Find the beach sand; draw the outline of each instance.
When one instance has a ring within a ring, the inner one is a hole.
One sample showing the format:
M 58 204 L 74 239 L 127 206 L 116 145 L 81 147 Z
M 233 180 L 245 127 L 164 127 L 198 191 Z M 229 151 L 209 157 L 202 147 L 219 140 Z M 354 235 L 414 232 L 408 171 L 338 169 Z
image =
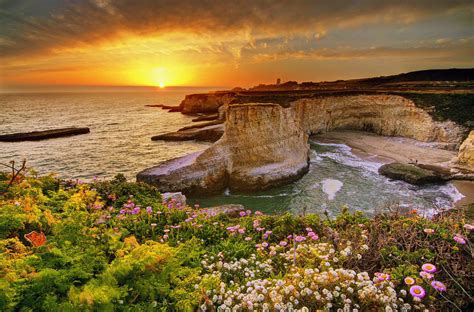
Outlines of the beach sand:
M 313 135 L 311 138 L 317 141 L 327 143 L 343 143 L 351 147 L 354 154 L 364 159 L 376 161 L 384 163 L 389 163 L 394 161 L 407 163 L 417 161 L 420 163 L 435 164 L 447 164 L 456 154 L 456 152 L 435 148 L 435 144 L 422 142 L 407 138 L 381 136 L 365 132 L 357 131 L 332 131 L 323 134 Z M 453 184 L 464 197 L 454 204 L 460 206 L 474 203 L 474 182 L 470 181 L 452 181 Z

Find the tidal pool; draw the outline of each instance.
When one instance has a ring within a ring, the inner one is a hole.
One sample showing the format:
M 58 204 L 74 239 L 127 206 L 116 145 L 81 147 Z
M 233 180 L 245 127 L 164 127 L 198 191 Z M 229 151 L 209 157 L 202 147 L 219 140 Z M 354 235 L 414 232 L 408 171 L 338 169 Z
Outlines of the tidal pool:
M 346 207 L 351 211 L 362 211 L 369 215 L 388 207 L 400 207 L 416 209 L 422 214 L 431 215 L 438 209 L 452 207 L 455 201 L 459 200 L 462 196 L 452 184 L 420 186 L 414 186 L 401 181 L 392 181 L 378 174 L 377 170 L 383 164 L 369 159 L 363 159 L 353 154 L 350 147 L 343 144 L 321 143 L 310 141 L 311 148 L 310 163 L 310 170 L 303 178 L 291 184 L 265 191 L 248 194 L 226 191 L 221 194 L 212 196 L 193 196 L 188 199 L 189 204 L 198 204 L 203 207 L 226 204 L 243 204 L 247 209 L 258 210 L 267 213 L 281 213 L 286 211 L 297 214 L 306 213 L 322 213 L 327 212 L 330 216 L 334 216 L 341 211 L 342 207 Z

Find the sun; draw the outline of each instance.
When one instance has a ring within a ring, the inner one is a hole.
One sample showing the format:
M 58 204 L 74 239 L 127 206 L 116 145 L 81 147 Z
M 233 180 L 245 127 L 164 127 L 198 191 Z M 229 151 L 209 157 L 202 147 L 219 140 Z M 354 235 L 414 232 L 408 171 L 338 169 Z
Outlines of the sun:
M 158 84 L 159 88 L 165 88 L 166 86 L 164 82 L 162 81 L 161 80 Z

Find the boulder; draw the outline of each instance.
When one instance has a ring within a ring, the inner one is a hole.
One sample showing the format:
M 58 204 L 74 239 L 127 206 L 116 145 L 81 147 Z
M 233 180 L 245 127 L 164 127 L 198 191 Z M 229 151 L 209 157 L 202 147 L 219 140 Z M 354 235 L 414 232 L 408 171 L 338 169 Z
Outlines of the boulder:
M 216 206 L 206 208 L 202 208 L 202 211 L 207 213 L 210 215 L 225 214 L 229 216 L 230 217 L 237 217 L 241 216 L 238 214 L 242 211 L 245 211 L 245 207 L 243 205 L 237 204 L 228 204 L 224 205 Z
M 182 207 L 186 206 L 186 196 L 180 192 L 164 192 L 166 193 L 162 193 L 162 201 L 165 203 L 169 203 L 167 202 L 174 201 L 176 205 L 177 204 Z
M 419 167 L 415 165 L 411 164 L 399 163 L 392 163 L 383 165 L 378 169 L 379 173 L 391 179 L 397 180 L 401 180 L 415 185 L 422 185 L 432 183 L 441 183 L 446 181 L 452 178 L 444 172 L 440 171 L 435 171 Z

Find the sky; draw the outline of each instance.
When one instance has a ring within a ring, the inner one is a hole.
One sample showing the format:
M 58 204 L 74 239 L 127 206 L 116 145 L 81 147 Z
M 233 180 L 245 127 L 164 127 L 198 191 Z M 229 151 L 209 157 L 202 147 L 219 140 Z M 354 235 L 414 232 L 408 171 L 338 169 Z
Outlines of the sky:
M 0 0 L 0 84 L 2 89 L 50 85 L 59 86 L 79 85 L 84 86 L 238 86 L 247 87 L 263 83 L 274 83 L 277 79 L 303 81 L 325 81 L 395 74 L 421 69 L 474 67 L 474 0 L 389 1 L 377 0 L 239 1 L 98 0 L 81 1 L 77 0 Z

